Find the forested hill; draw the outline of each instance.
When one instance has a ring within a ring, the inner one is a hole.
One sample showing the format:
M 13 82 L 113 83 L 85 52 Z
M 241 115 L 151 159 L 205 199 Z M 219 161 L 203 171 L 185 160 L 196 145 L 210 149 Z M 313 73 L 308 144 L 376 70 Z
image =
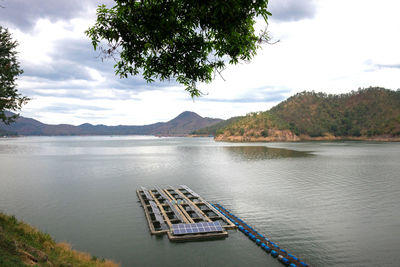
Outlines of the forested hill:
M 245 141 L 275 141 L 284 140 L 292 141 L 312 139 L 324 139 L 328 140 L 344 138 L 357 139 L 379 137 L 383 138 L 400 137 L 400 90 L 395 91 L 377 87 L 371 87 L 346 94 L 334 95 L 328 95 L 323 93 L 307 92 L 299 93 L 282 102 L 268 111 L 249 114 L 241 119 L 217 130 L 216 140 Z
M 223 120 L 217 123 L 207 127 L 196 130 L 191 132 L 192 135 L 198 135 L 203 136 L 207 135 L 211 136 L 215 136 L 217 131 L 220 129 L 221 129 L 243 118 L 245 116 L 240 116 L 236 117 L 233 117 L 229 119 L 225 120 Z

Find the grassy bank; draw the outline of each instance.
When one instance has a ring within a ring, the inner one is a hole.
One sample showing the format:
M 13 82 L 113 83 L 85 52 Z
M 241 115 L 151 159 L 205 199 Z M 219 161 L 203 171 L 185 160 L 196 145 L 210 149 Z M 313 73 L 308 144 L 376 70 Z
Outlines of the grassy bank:
M 119 265 L 109 260 L 99 259 L 93 256 L 88 253 L 72 250 L 69 244 L 65 243 L 56 243 L 49 234 L 43 233 L 23 222 L 19 221 L 13 216 L 9 216 L 0 212 L 0 266 L 88 266 L 98 266 L 111 267 Z

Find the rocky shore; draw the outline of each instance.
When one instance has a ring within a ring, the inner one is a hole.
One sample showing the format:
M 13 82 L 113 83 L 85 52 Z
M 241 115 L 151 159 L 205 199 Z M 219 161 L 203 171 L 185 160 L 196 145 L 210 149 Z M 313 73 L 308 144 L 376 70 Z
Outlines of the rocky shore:
M 317 137 L 313 137 L 306 135 L 302 135 L 298 136 L 288 130 L 269 130 L 269 135 L 265 137 L 263 136 L 255 136 L 245 135 L 241 136 L 227 135 L 223 135 L 225 134 L 215 136 L 215 141 L 236 142 L 288 142 L 311 141 L 365 141 L 388 142 L 400 142 L 400 136 L 383 135 L 377 136 L 357 136 L 359 137 L 351 136 L 336 136 L 329 134 L 322 136 Z

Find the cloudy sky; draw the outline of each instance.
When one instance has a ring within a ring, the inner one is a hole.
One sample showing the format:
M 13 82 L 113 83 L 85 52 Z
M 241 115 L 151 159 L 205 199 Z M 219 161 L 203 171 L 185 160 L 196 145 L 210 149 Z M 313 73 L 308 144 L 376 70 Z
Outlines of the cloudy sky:
M 0 0 L 0 25 L 8 28 L 19 43 L 19 57 L 24 73 L 18 80 L 19 92 L 33 99 L 22 110 L 21 115 L 35 118 L 43 122 L 52 124 L 67 123 L 76 125 L 84 123 L 115 125 L 122 124 L 139 125 L 169 120 L 186 110 L 194 111 L 202 116 L 224 118 L 241 115 L 254 111 L 266 110 L 295 93 L 306 90 L 312 90 L 330 93 L 341 93 L 356 90 L 360 87 L 380 86 L 392 89 L 400 89 L 400 18 L 398 14 L 400 2 L 391 0 L 270 0 L 269 8 L 273 15 L 270 19 L 268 29 L 273 39 L 281 41 L 274 45 L 264 45 L 252 62 L 228 67 L 223 73 L 224 80 L 217 76 L 213 83 L 198 86 L 206 95 L 193 101 L 180 85 L 168 82 L 147 84 L 140 76 L 122 80 L 115 76 L 112 61 L 101 61 L 83 32 L 95 22 L 96 5 L 104 3 L 110 6 L 114 3 L 110 0 Z M 262 23 L 257 26 L 262 29 Z

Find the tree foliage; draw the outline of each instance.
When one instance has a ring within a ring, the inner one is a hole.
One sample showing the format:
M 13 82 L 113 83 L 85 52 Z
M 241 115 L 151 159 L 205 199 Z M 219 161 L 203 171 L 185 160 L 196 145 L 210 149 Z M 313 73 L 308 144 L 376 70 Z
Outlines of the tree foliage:
M 207 127 L 196 130 L 191 132 L 191 134 L 200 135 L 213 135 L 213 136 L 223 133 L 218 131 L 224 128 L 229 125 L 243 118 L 243 116 L 239 116 L 237 117 L 233 117 L 229 119 L 222 121 Z
M 8 118 L 5 113 L 6 110 L 17 111 L 21 109 L 22 105 L 26 103 L 29 99 L 19 94 L 15 83 L 18 76 L 24 72 L 20 68 L 20 66 L 16 56 L 17 54 L 16 48 L 18 44 L 16 41 L 12 40 L 11 35 L 7 29 L 0 26 L 0 120 L 7 124 L 8 124 L 16 119 L 18 115 L 14 115 Z
M 190 0 L 143 0 L 139 1 L 129 0 L 116 0 L 116 5 L 110 9 L 103 5 L 97 8 L 97 21 L 94 26 L 88 29 L 85 33 L 91 38 L 94 49 L 101 47 L 102 56 L 113 56 L 116 60 L 115 68 L 117 76 L 124 77 L 141 73 L 147 82 L 174 79 L 184 85 L 192 97 L 202 95 L 196 86 L 196 82 L 211 82 L 215 73 L 224 69 L 226 63 L 235 64 L 241 61 L 250 60 L 255 54 L 261 43 L 269 40 L 266 30 L 257 35 L 254 28 L 258 15 L 266 21 L 270 14 L 267 10 L 268 0 L 232 0 L 228 1 Z M 102 40 L 108 44 L 108 49 L 101 46 Z

